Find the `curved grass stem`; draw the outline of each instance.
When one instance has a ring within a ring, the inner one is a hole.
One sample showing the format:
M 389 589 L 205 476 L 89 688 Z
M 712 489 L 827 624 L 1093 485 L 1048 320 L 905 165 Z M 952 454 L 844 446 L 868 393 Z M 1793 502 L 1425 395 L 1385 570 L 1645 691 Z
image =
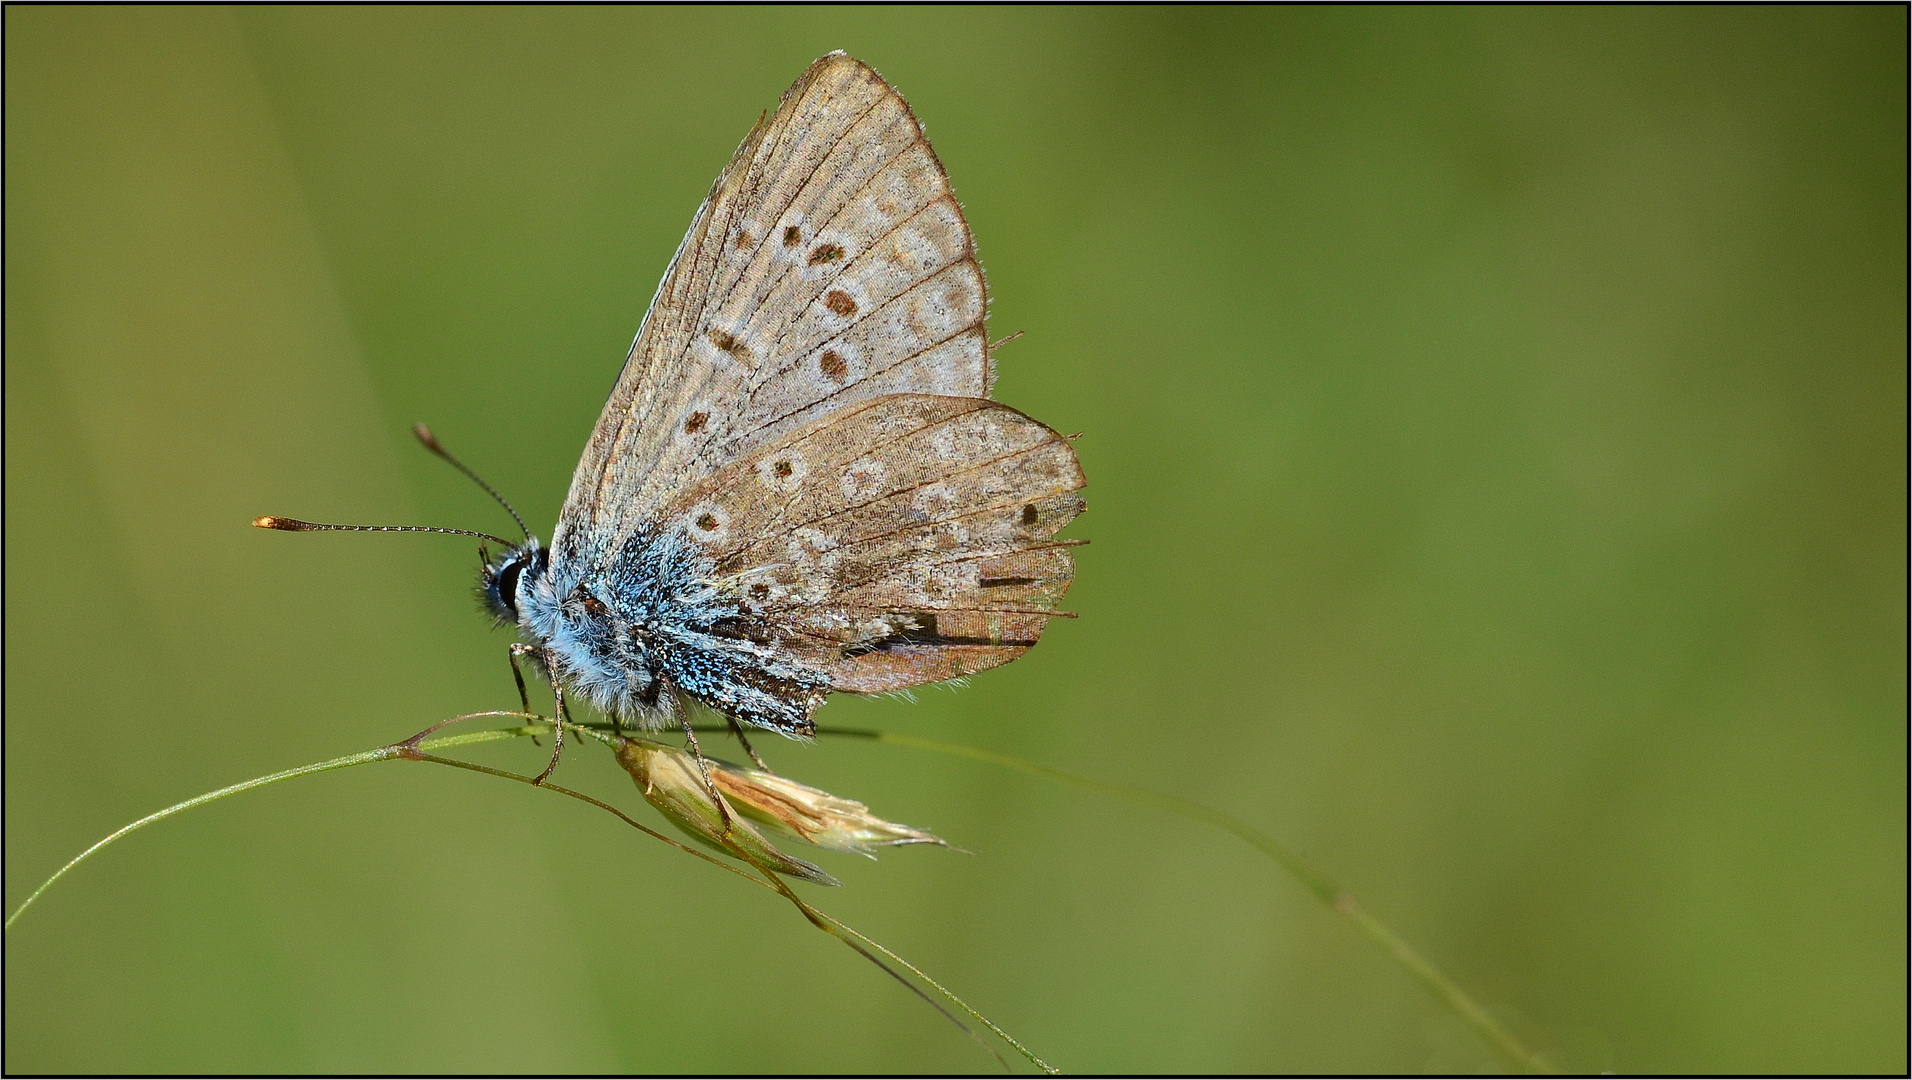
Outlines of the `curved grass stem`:
M 25 911 L 58 880 L 97 852 L 129 834 L 164 819 L 198 806 L 282 781 L 402 756 L 402 743 L 270 774 L 201 795 L 173 805 L 130 823 L 90 846 L 63 866 L 31 893 L 6 919 L 3 930 L 10 930 Z M 443 737 L 420 744 L 436 749 L 515 737 L 543 731 L 548 725 L 540 724 L 526 729 L 504 729 Z M 490 716 L 507 716 L 531 719 L 527 714 L 508 712 L 482 712 L 456 717 L 451 722 Z
M 91 845 L 64 865 L 30 894 L 6 919 L 4 930 L 10 930 L 25 911 L 56 882 L 95 853 L 131 833 L 188 809 L 280 781 L 386 759 L 392 755 L 387 747 L 282 771 L 227 787 L 178 803 L 132 822 Z

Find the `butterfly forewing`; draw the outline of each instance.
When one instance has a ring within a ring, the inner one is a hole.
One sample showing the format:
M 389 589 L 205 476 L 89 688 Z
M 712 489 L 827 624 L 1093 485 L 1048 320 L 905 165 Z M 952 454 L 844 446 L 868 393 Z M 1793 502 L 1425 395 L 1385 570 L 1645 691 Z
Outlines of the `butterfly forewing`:
M 818 61 L 745 140 L 701 207 L 663 282 L 579 466 L 554 539 L 555 558 L 584 566 L 601 565 L 633 533 L 659 519 L 667 502 L 720 467 L 850 405 L 899 392 L 983 398 L 989 389 L 985 289 L 968 230 L 943 170 L 902 98 L 867 66 L 835 53 Z

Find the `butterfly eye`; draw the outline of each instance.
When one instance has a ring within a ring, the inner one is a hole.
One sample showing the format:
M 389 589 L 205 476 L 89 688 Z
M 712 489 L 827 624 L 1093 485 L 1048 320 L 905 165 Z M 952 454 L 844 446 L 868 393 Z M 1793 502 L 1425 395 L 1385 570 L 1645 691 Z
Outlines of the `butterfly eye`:
M 502 604 L 514 617 L 517 613 L 516 602 L 516 593 L 520 578 L 525 567 L 525 559 L 514 559 L 506 565 L 498 575 L 495 584 L 498 597 Z
M 582 605 L 587 613 L 595 618 L 608 618 L 610 614 L 608 607 L 597 597 L 586 593 L 582 599 Z

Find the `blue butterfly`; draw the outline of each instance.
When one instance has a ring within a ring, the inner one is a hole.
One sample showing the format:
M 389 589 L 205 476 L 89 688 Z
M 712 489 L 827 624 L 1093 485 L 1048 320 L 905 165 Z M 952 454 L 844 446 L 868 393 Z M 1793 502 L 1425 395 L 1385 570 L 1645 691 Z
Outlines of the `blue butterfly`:
M 741 724 L 804 739 L 829 692 L 882 693 L 962 676 L 1010 661 L 1034 645 L 1073 578 L 1072 541 L 1054 538 L 1082 509 L 1083 474 L 1067 437 L 989 398 L 994 366 L 985 328 L 987 292 L 967 223 L 920 125 L 896 91 L 866 65 L 837 52 L 818 60 L 744 140 L 706 198 L 663 278 L 575 473 L 549 549 L 541 545 L 506 501 L 418 427 L 419 439 L 481 485 L 519 521 L 521 543 L 464 530 L 322 525 L 269 516 L 254 524 L 285 530 L 384 529 L 475 535 L 505 548 L 484 562 L 478 592 L 487 609 L 521 636 L 511 653 L 521 698 L 530 710 L 517 659 L 527 659 L 550 680 L 562 720 L 566 687 L 621 724 L 680 728 L 703 765 L 686 706 L 696 700 L 723 715 L 755 761 Z M 551 760 L 539 782 L 559 763 L 562 723 Z

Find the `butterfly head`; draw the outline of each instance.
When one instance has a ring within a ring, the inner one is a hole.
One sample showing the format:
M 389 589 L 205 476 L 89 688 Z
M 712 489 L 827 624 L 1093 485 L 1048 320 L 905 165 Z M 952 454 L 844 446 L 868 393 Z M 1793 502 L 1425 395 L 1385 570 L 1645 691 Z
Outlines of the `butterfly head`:
M 500 624 L 519 624 L 523 599 L 529 597 L 538 581 L 549 570 L 549 556 L 534 536 L 521 544 L 507 549 L 495 559 L 487 559 L 481 566 L 478 593 L 481 602 Z

